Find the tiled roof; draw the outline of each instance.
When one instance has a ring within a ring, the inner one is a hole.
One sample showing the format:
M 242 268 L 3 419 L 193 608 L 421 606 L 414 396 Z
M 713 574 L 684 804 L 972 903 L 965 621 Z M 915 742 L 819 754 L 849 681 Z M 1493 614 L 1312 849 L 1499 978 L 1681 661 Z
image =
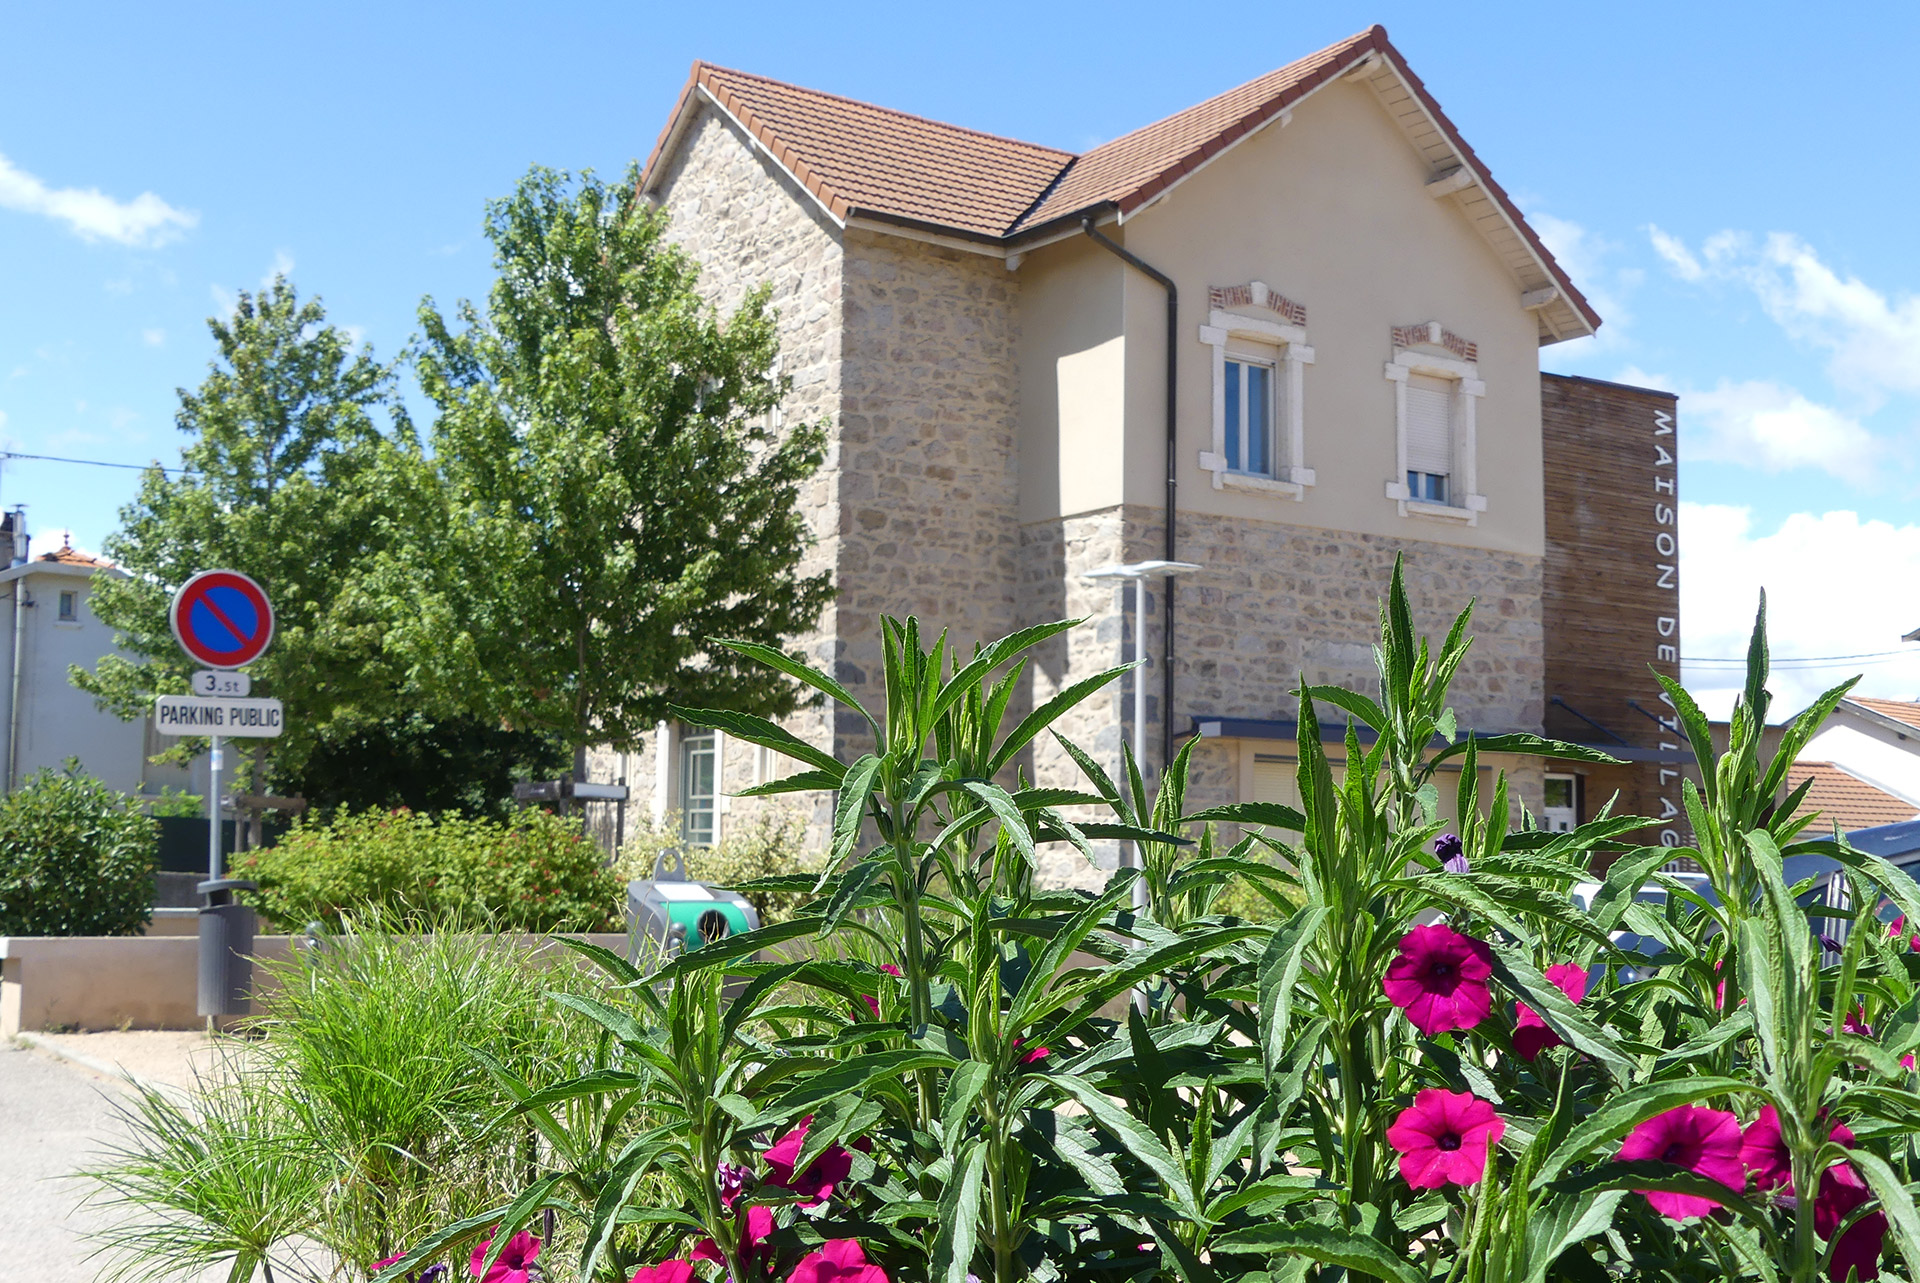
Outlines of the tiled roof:
M 857 210 L 997 238 L 1006 232 L 1075 158 L 1070 152 L 983 133 L 697 61 L 681 104 L 696 87 L 704 89 L 840 220 Z M 671 120 L 648 162 L 649 178 L 675 126 Z
M 1845 702 L 1857 705 L 1876 713 L 1920 730 L 1920 703 L 1853 696 L 1848 698 Z
M 35 558 L 36 561 L 62 564 L 104 568 L 113 567 L 113 562 L 74 549 L 69 545 Z
M 1836 822 L 1843 831 L 1913 820 L 1920 816 L 1920 806 L 1885 792 L 1829 762 L 1802 761 L 1794 764 L 1788 771 L 1788 790 L 1796 789 L 1809 778 L 1814 782 L 1806 798 L 1794 814 L 1801 817 L 1818 811 L 1817 827 L 1824 830 Z
M 1384 28 L 1375 27 L 1164 119 L 1100 145 L 1078 157 L 1056 187 L 1018 224 L 1022 229 L 1104 203 L 1115 203 L 1128 210 L 1139 206 L 1268 120 L 1273 114 L 1340 71 L 1354 58 L 1369 49 L 1386 47 Z
M 977 240 L 1007 242 L 1077 215 L 1116 209 L 1124 216 L 1144 206 L 1199 167 L 1368 55 L 1377 55 L 1377 77 L 1397 78 L 1395 116 L 1434 166 L 1464 168 L 1493 210 L 1467 212 L 1529 289 L 1554 286 L 1560 297 L 1544 306 L 1562 316 L 1549 330 L 1554 339 L 1599 327 L 1600 319 L 1388 40 L 1378 25 L 1188 109 L 1080 154 L 992 135 L 698 61 L 648 160 L 640 185 L 647 192 L 663 177 L 667 159 L 702 95 L 727 113 L 840 222 L 856 216 L 916 224 Z

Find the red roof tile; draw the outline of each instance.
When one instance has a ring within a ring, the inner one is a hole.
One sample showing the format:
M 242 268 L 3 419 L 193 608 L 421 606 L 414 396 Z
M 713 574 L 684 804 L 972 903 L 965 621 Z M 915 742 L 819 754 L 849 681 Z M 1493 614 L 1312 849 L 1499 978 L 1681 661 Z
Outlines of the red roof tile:
M 1857 705 L 1911 727 L 1920 729 L 1920 703 L 1853 696 L 1848 698 L 1845 702 Z
M 1125 214 L 1144 206 L 1183 177 L 1370 52 L 1386 57 L 1443 137 L 1447 147 L 1474 175 L 1570 307 L 1592 328 L 1601 321 L 1389 41 L 1384 27 L 1377 26 L 1081 155 L 960 127 L 698 61 L 647 163 L 640 189 L 649 190 L 662 176 L 661 163 L 699 93 L 709 97 L 741 125 L 839 221 L 856 215 L 926 225 L 976 239 L 1004 241 L 1074 215 L 1115 207 Z
M 1794 813 L 1796 817 L 1818 813 L 1816 827 L 1825 830 L 1835 823 L 1844 831 L 1912 820 L 1920 816 L 1920 806 L 1879 789 L 1832 763 L 1801 761 L 1789 768 L 1787 783 L 1790 792 L 1810 778 L 1813 782 L 1807 797 Z
M 33 560 L 43 562 L 104 568 L 113 567 L 113 562 L 74 549 L 69 545 L 44 554 Z

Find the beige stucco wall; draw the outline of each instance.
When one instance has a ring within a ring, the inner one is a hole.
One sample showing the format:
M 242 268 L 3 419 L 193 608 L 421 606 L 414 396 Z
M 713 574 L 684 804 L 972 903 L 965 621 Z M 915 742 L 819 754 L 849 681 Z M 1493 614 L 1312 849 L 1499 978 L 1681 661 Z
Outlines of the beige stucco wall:
M 1537 337 L 1534 319 L 1519 306 L 1519 285 L 1453 203 L 1426 195 L 1427 166 L 1366 88 L 1336 82 L 1296 107 L 1290 124 L 1271 126 L 1185 180 L 1169 196 L 1106 232 L 1175 280 L 1180 292 L 1178 469 L 1182 510 L 1529 554 L 1544 554 Z M 1318 476 L 1304 500 L 1213 486 L 1197 455 L 1211 448 L 1211 349 L 1198 335 L 1208 320 L 1208 288 L 1257 280 L 1306 307 L 1315 363 L 1305 371 L 1305 459 Z M 1477 525 L 1400 515 L 1383 490 L 1395 476 L 1394 394 L 1382 368 L 1394 356 L 1390 328 L 1431 320 L 1478 344 L 1479 377 L 1488 385 L 1477 411 L 1479 487 L 1489 502 Z M 1164 501 L 1164 293 L 1153 280 L 1125 271 L 1126 502 L 1160 507 Z M 1090 247 L 1075 240 L 1035 251 L 1018 274 L 1062 279 Z M 1074 457 L 1098 468 L 1097 441 L 1074 441 Z M 1104 277 L 1086 302 L 1097 315 L 1106 306 Z M 1045 438 L 1030 410 L 1026 440 Z M 1116 501 L 1093 493 L 1089 507 Z M 1069 310 L 1037 289 L 1055 311 Z
M 1126 276 L 1132 271 L 1118 258 L 1084 238 L 1074 238 L 1034 256 L 1020 266 L 1020 521 L 1027 523 L 1113 507 L 1121 502 L 1124 470 L 1126 336 L 1123 331 Z

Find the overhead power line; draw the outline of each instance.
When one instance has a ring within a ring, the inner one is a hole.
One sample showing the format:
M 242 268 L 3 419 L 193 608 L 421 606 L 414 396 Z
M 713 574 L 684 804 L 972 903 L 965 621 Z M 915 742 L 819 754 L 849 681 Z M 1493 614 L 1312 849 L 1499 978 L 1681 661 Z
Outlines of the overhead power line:
M 1770 667 L 1779 668 L 1825 666 L 1872 660 L 1880 661 L 1906 656 L 1920 656 L 1920 649 L 1905 649 L 1843 655 L 1804 657 L 1769 657 Z M 1747 661 L 1745 657 L 1712 657 L 1682 656 L 1680 662 L 1690 664 L 1744 666 Z
M 143 471 L 155 469 L 170 473 L 191 474 L 191 469 L 161 465 L 157 463 L 137 464 L 23 453 L 12 451 L 0 450 L 0 460 L 22 459 Z

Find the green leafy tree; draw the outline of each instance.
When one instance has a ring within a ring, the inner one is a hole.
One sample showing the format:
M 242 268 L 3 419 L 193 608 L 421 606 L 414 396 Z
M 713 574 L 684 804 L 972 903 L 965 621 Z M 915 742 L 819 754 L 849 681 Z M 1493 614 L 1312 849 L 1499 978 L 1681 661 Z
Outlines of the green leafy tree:
M 443 698 L 520 728 L 553 734 L 580 753 L 592 742 L 630 748 L 677 704 L 694 703 L 777 717 L 796 706 L 796 691 L 703 639 L 726 635 L 777 644 L 812 627 L 831 592 L 827 575 L 800 573 L 810 536 L 797 504 L 801 485 L 820 467 L 824 434 L 818 425 L 777 426 L 773 417 L 787 383 L 775 374 L 776 332 L 765 289 L 753 293 L 724 320 L 696 293 L 697 267 L 663 239 L 667 221 L 639 200 L 633 178 L 616 186 L 535 167 L 510 198 L 490 204 L 486 226 L 499 272 L 485 315 L 462 302 L 457 333 L 428 299 L 422 306 L 421 384 L 439 411 L 431 437 L 444 505 L 410 556 L 389 562 L 402 651 Z
M 283 770 L 298 766 L 317 741 L 387 717 L 406 674 L 384 660 L 378 603 L 359 590 L 359 577 L 376 551 L 389 544 L 432 485 L 394 386 L 394 372 L 328 322 L 320 299 L 302 300 L 281 276 L 256 297 L 243 292 L 230 318 L 208 322 L 219 354 L 197 393 L 181 389 L 177 425 L 190 439 L 182 452 L 183 474 L 149 470 L 105 549 L 129 574 L 97 581 L 91 605 L 132 657 L 108 656 L 91 675 L 76 666 L 71 680 L 125 718 L 143 715 L 156 694 L 183 691 L 194 666 L 172 637 L 167 614 L 174 591 L 196 571 L 217 567 L 242 571 L 260 582 L 274 603 L 277 620 L 273 645 L 250 669 L 256 694 L 282 699 L 288 711 L 285 737 L 259 743 Z M 383 433 L 374 416 L 390 416 L 392 431 Z

